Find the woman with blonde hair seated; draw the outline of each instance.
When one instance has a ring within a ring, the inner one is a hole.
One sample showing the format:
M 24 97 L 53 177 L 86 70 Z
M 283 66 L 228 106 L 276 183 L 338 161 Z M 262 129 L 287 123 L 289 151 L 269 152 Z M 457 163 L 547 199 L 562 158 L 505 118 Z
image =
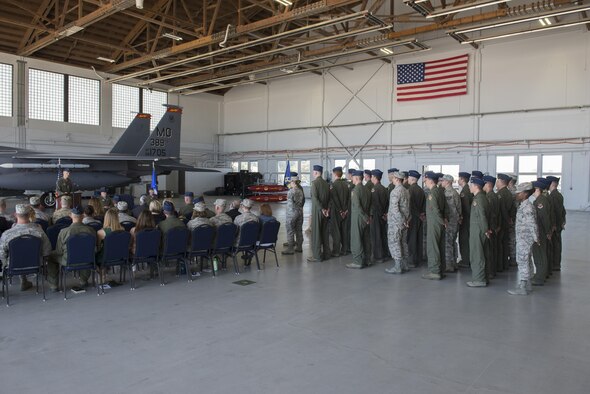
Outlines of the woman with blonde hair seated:
M 104 218 L 103 228 L 97 231 L 97 244 L 96 263 L 100 266 L 104 253 L 104 241 L 107 235 L 114 231 L 124 231 L 124 230 L 119 221 L 118 214 L 118 210 L 115 208 L 111 208 L 106 211 Z M 106 270 L 101 266 L 99 270 L 100 275 L 99 278 L 104 282 L 99 285 L 105 285 L 104 279 L 106 276 Z
M 165 219 L 165 217 L 162 212 L 162 203 L 158 200 L 152 200 L 149 204 L 149 210 L 152 215 L 153 218 L 156 225 L 161 221 Z

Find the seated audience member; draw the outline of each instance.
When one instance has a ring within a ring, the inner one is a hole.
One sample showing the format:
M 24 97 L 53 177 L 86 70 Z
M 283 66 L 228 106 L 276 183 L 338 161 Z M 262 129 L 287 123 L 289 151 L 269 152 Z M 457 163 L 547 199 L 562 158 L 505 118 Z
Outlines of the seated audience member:
M 166 218 L 162 212 L 162 205 L 159 200 L 151 200 L 149 204 L 149 210 L 153 217 L 156 224 L 157 225 L 158 224 Z
M 136 238 L 136 234 L 143 230 L 150 229 L 155 229 L 156 225 L 153 216 L 148 210 L 145 210 L 140 213 L 135 226 L 130 230 L 131 238 L 132 236 L 130 249 L 133 254 L 135 253 L 136 244 L 135 242 Z
M 206 203 L 203 195 L 197 197 L 193 200 L 193 204 L 195 204 L 199 202 L 203 202 L 206 206 Z M 205 213 L 206 211 L 207 218 L 212 218 L 214 215 L 215 217 L 215 212 L 214 212 L 209 209 L 207 207 Z
M 194 205 L 192 201 L 194 196 L 194 192 L 186 192 L 184 195 L 184 201 L 185 205 L 178 210 L 178 214 L 183 217 L 189 220 L 192 216 Z
M 104 212 L 105 214 L 104 208 L 99 198 L 95 197 L 91 197 L 89 201 L 88 205 L 92 207 L 94 212 L 93 215 L 94 218 L 100 221 L 102 221 L 104 217 Z
M 129 222 L 136 223 L 137 219 L 127 213 L 128 209 L 128 205 L 127 202 L 123 201 L 119 201 L 118 203 L 117 201 L 118 218 L 120 223 L 125 222 Z
M 49 222 L 50 220 L 49 215 L 46 214 L 42 209 L 41 201 L 40 197 L 36 196 L 32 196 L 31 198 L 30 196 L 29 202 L 35 214 L 36 219 L 44 220 L 45 221 Z
M 230 209 L 226 212 L 229 217 L 234 221 L 236 217 L 240 215 L 242 213 L 239 211 L 240 205 L 240 200 L 233 200 L 230 205 Z
M 241 201 L 242 214 L 237 217 L 233 222 L 240 227 L 245 223 L 250 221 L 254 221 L 259 222 L 259 217 L 250 211 L 254 204 L 252 200 L 248 199 L 245 199 Z
M 120 214 L 117 208 L 110 208 L 105 214 L 103 228 L 97 231 L 97 248 L 96 259 L 97 265 L 100 265 L 104 254 L 104 241 L 107 235 L 114 231 L 120 231 L 125 229 L 120 225 L 119 216 Z M 106 269 L 101 267 L 100 270 L 103 281 L 103 283 L 99 283 L 100 285 L 107 283 L 106 276 Z
M 56 223 L 59 219 L 66 217 L 70 217 L 71 213 L 72 200 L 70 196 L 65 196 L 65 195 L 61 197 L 61 208 L 56 210 L 53 214 L 52 219 L 52 223 Z
M 150 198 L 146 195 L 144 194 L 140 196 L 139 201 L 140 204 L 134 207 L 132 214 L 135 218 L 139 218 L 140 214 L 145 210 L 149 210 L 148 199 Z
M 81 207 L 77 206 L 71 210 L 70 216 L 72 220 L 72 224 L 59 232 L 55 250 L 51 255 L 47 267 L 47 278 L 52 292 L 56 292 L 58 288 L 58 277 L 60 264 L 64 266 L 67 262 L 67 241 L 69 237 L 81 233 L 87 233 L 96 236 L 95 230 L 90 227 L 82 223 L 83 217 L 83 211 Z M 80 287 L 85 288 L 88 286 L 88 280 L 90 276 L 90 271 L 80 271 Z
M 272 220 L 276 221 L 276 219 L 272 214 L 272 209 L 269 204 L 264 203 L 260 207 L 260 215 L 259 217 L 261 224 Z
M 206 213 L 206 206 L 202 201 L 194 205 L 192 219 L 187 223 L 187 227 L 192 231 L 193 229 L 202 225 L 211 225 L 211 221 L 207 218 Z
M 162 245 L 163 247 L 166 236 L 167 231 L 173 228 L 178 227 L 186 227 L 184 223 L 176 216 L 175 208 L 173 203 L 169 201 L 164 201 L 163 208 L 163 213 L 165 216 L 165 220 L 161 221 L 157 226 L 162 233 Z
M 218 199 L 214 202 L 215 216 L 210 218 L 211 224 L 217 227 L 224 223 L 232 223 L 233 221 L 230 216 L 225 213 L 226 204 L 226 200 L 222 199 Z
M 9 265 L 9 245 L 10 241 L 22 235 L 31 235 L 42 239 L 41 255 L 46 258 L 51 252 L 51 243 L 42 229 L 38 224 L 30 222 L 31 213 L 32 209 L 28 206 L 23 204 L 18 204 L 16 207 L 16 213 L 15 213 L 17 221 L 13 227 L 3 232 L 0 238 L 0 260 L 4 269 Z M 26 275 L 20 275 L 21 283 L 20 290 L 23 291 L 27 290 L 32 287 L 32 283 L 27 279 Z
M 97 223 L 101 223 L 99 220 L 95 219 L 95 214 L 94 209 L 92 205 L 87 205 L 84 209 L 83 220 L 83 224 Z
M 7 209 L 6 199 L 0 199 L 0 216 L 4 217 L 7 221 L 14 221 L 14 216 L 10 214 L 8 214 Z

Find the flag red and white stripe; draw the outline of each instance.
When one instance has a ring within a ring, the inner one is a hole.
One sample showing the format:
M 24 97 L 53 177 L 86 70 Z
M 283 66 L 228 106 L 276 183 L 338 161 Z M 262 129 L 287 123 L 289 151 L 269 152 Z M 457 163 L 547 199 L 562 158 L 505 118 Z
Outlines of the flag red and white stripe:
M 467 79 L 469 55 L 465 54 L 463 55 L 420 63 L 406 64 L 397 66 L 397 77 L 396 96 L 398 102 L 411 101 L 439 98 L 463 95 L 467 94 Z

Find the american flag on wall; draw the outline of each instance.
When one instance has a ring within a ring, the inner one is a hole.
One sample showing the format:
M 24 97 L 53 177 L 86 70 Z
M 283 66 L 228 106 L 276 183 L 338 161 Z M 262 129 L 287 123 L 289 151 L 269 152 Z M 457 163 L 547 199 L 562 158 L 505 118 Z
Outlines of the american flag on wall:
M 398 102 L 422 100 L 462 95 L 467 94 L 467 77 L 469 54 L 463 55 L 420 63 L 407 64 L 397 65 L 397 81 L 396 96 Z

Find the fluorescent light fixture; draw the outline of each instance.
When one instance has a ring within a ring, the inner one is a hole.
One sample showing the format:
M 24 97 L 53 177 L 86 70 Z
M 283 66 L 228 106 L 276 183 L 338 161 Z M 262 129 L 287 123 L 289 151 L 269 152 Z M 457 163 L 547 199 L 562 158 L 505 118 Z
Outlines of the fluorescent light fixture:
M 168 38 L 177 41 L 182 41 L 183 39 L 183 38 L 177 35 L 170 33 L 166 33 L 162 34 L 162 37 Z
M 293 4 L 292 1 L 288 0 L 274 0 L 277 2 L 287 7 L 287 6 L 291 6 Z
M 497 22 L 485 25 L 475 26 L 471 28 L 460 29 L 455 31 L 451 30 L 447 31 L 448 34 L 453 33 L 458 34 L 462 34 L 490 29 L 522 23 L 535 21 L 545 17 L 549 18 L 554 17 L 575 13 L 586 11 L 590 11 L 590 6 L 581 6 L 583 7 L 578 7 L 561 10 L 556 10 L 540 14 L 533 16 L 523 18 L 507 20 L 503 22 Z
M 539 27 L 532 29 L 523 31 L 501 34 L 493 36 L 486 36 L 460 42 L 462 44 L 470 44 L 485 41 L 510 37 L 538 32 L 563 28 L 586 24 L 590 23 L 590 18 L 582 20 L 573 22 L 568 22 L 549 26 Z
M 394 54 L 393 53 L 393 51 L 391 49 L 387 48 L 381 48 L 380 51 L 385 54 L 388 55 Z
M 444 8 L 426 15 L 426 18 L 433 18 L 452 14 L 456 13 L 475 9 L 479 8 L 507 2 L 511 0 L 487 0 L 478 2 L 467 4 L 459 6 L 451 7 Z
M 113 59 L 100 56 L 96 58 L 98 60 L 111 63 L 114 63 L 117 62 Z
M 145 0 L 137 0 L 135 1 L 136 5 L 136 8 L 139 9 L 143 9 L 144 1 Z

